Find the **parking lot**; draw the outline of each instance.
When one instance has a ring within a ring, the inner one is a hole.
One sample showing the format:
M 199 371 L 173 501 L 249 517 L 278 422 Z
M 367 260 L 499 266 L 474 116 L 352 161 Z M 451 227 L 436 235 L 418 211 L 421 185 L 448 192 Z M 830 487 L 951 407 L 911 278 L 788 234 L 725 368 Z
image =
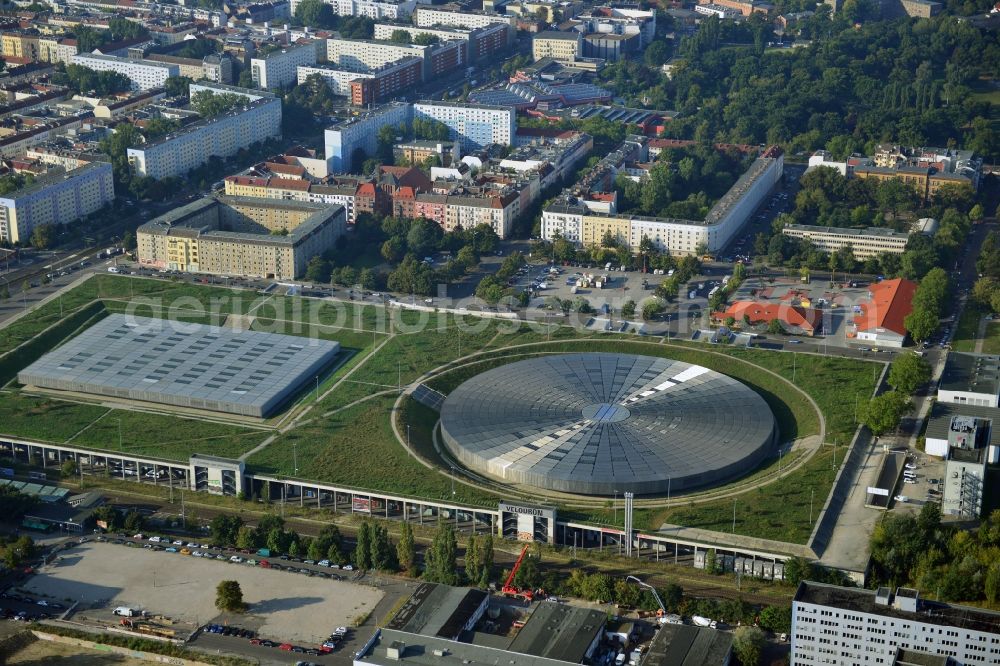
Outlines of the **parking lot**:
M 903 477 L 894 500 L 896 509 L 918 511 L 921 506 L 928 502 L 941 502 L 943 497 L 943 478 L 945 470 L 945 462 L 918 452 L 911 452 L 907 457 L 902 474 Z
M 214 604 L 216 586 L 223 580 L 237 580 L 240 584 L 250 611 L 237 619 L 240 624 L 271 640 L 317 646 L 338 626 L 351 626 L 355 619 L 369 614 L 384 596 L 381 590 L 363 585 L 211 559 L 106 543 L 89 542 L 62 552 L 54 562 L 43 567 L 20 588 L 34 594 L 81 602 L 75 619 L 85 616 L 93 621 L 118 624 L 112 610 L 117 606 L 127 606 L 198 626 L 214 621 L 230 622 L 233 618 L 221 617 Z

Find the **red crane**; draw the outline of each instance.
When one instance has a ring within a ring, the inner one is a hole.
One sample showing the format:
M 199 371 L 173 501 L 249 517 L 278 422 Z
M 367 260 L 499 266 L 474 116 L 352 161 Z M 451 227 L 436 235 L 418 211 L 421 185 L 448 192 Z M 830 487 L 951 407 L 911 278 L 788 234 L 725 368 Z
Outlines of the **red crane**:
M 521 590 L 513 585 L 514 579 L 526 556 L 530 545 L 525 545 L 520 555 L 513 566 L 502 588 L 502 593 L 507 596 L 522 597 L 529 602 L 533 600 L 535 594 L 530 590 Z

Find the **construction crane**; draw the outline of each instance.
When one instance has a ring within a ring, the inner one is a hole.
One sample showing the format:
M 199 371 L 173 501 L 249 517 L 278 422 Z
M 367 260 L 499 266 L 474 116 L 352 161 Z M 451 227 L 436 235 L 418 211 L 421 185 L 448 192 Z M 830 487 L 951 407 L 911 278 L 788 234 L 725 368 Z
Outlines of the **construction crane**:
M 634 576 L 628 575 L 625 580 L 634 582 L 641 587 L 649 590 L 661 608 L 656 612 L 658 624 L 671 624 L 680 623 L 680 619 L 678 615 L 668 614 L 664 604 L 657 591 L 653 586 L 646 583 Z
M 513 585 L 515 577 L 523 562 L 530 546 L 525 544 L 520 555 L 513 566 L 502 588 L 502 592 L 505 596 L 522 597 L 529 602 L 534 599 L 534 593 L 530 590 L 521 590 Z

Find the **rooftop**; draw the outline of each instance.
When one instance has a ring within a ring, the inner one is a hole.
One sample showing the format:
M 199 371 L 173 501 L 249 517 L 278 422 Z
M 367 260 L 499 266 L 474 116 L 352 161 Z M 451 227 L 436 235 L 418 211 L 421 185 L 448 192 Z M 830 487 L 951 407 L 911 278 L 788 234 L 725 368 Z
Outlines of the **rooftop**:
M 489 594 L 481 590 L 454 587 L 432 583 L 422 583 L 396 614 L 387 626 L 391 629 L 453 640 L 457 638 L 474 613 L 481 607 Z
M 535 34 L 532 40 L 558 40 L 577 41 L 581 39 L 582 35 L 581 33 L 574 31 L 545 31 Z
M 330 218 L 342 213 L 344 206 L 280 199 L 222 195 L 204 197 L 179 208 L 174 209 L 140 226 L 137 233 L 195 238 L 203 237 L 234 240 L 244 242 L 277 246 L 282 245 L 296 245 L 311 234 L 318 226 Z M 284 235 L 216 230 L 198 216 L 208 208 L 219 206 L 231 206 L 250 205 L 259 208 L 272 208 L 284 210 L 293 210 L 303 213 L 312 213 Z M 190 219 L 201 220 L 192 226 L 187 225 Z
M 791 231 L 800 231 L 810 233 L 823 233 L 845 235 L 874 237 L 885 238 L 895 238 L 908 239 L 909 234 L 882 227 L 852 228 L 807 225 L 793 224 L 787 224 L 784 228 Z
M 925 438 L 930 439 L 949 440 L 953 419 L 957 417 L 971 417 L 975 419 L 988 419 L 997 423 L 997 428 L 989 428 L 989 439 L 985 444 L 1000 446 L 1000 408 L 934 401 L 927 423 Z
M 886 329 L 903 336 L 907 334 L 904 322 L 905 317 L 912 311 L 912 299 L 917 287 L 917 283 L 901 278 L 884 280 L 869 287 L 869 300 L 861 305 L 862 313 L 854 317 L 854 323 L 859 331 L 867 331 L 877 329 Z
M 58 348 L 46 354 L 19 373 L 17 381 L 26 385 L 138 401 L 173 405 L 261 417 L 271 413 L 305 382 L 310 381 L 330 363 L 339 351 L 339 343 L 317 339 L 251 331 L 240 331 L 214 326 L 117 314 L 111 314 Z
M 996 396 L 1000 390 L 1000 356 L 980 354 L 951 352 L 947 356 L 946 364 L 939 383 L 938 390 L 965 392 L 985 394 Z
M 544 602 L 539 604 L 524 626 L 517 634 L 509 646 L 510 651 L 553 659 L 576 664 L 582 663 L 588 649 L 598 635 L 602 632 L 607 616 L 605 612 L 553 602 Z
M 733 635 L 713 629 L 686 625 L 667 624 L 660 627 L 642 661 L 644 666 L 701 666 L 705 664 L 724 664 L 731 650 Z
M 355 665 L 372 664 L 380 666 L 398 666 L 403 663 L 413 666 L 496 666 L 503 664 L 522 666 L 567 666 L 568 662 L 530 655 L 514 655 L 509 651 L 499 648 L 453 641 L 437 637 L 427 636 L 387 628 L 380 631 L 365 650 L 354 658 Z
M 100 170 L 106 170 L 110 168 L 110 163 L 101 161 L 92 162 L 68 171 L 58 166 L 52 166 L 45 173 L 34 178 L 33 182 L 11 193 L 0 196 L 0 199 L 16 200 L 25 198 L 37 193 L 46 188 L 58 183 L 89 175 L 93 172 Z
M 807 581 L 802 581 L 794 598 L 794 602 L 812 604 L 947 627 L 952 627 L 996 634 L 1000 634 L 1000 613 L 977 608 L 919 599 L 916 604 L 917 610 L 913 612 L 876 602 L 876 590 L 842 587 Z

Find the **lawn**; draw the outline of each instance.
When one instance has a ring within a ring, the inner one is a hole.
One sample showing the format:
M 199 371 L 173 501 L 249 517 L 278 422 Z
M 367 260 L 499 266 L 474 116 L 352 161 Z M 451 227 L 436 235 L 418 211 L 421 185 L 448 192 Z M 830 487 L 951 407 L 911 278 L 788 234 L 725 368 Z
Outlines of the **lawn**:
M 973 352 L 975 348 L 979 323 L 984 313 L 970 300 L 964 309 L 961 317 L 956 328 L 954 336 L 951 344 L 954 351 L 963 352 Z
M 194 452 L 232 458 L 238 457 L 263 441 L 271 432 L 241 426 L 176 416 L 105 408 L 103 416 L 92 423 L 72 440 L 71 444 L 111 451 L 121 451 L 137 455 L 145 455 L 186 462 Z
M 733 509 L 735 503 L 736 511 L 735 533 L 793 543 L 806 543 L 821 509 L 830 491 L 836 471 L 833 465 L 833 447 L 824 447 L 798 470 L 784 478 L 727 499 L 689 506 L 658 510 L 648 509 L 637 512 L 636 521 L 641 528 L 656 529 L 665 523 L 723 532 L 733 532 Z M 844 449 L 837 448 L 837 462 L 843 461 Z M 812 509 L 812 521 L 810 521 L 810 504 Z
M 982 352 L 986 354 L 1000 354 L 1000 322 L 993 321 L 987 324 Z
M 17 391 L 2 391 L 0 402 L 0 421 L 3 433 L 9 436 L 55 443 L 63 443 L 94 421 L 109 411 L 106 407 L 68 402 L 44 397 L 30 396 Z
M 405 452 L 395 440 L 391 428 L 390 413 L 395 397 L 380 397 L 338 412 L 332 416 L 313 420 L 279 436 L 277 440 L 248 459 L 248 466 L 255 472 L 305 478 L 336 484 L 388 491 L 421 498 L 451 499 L 451 480 L 444 475 L 429 469 Z M 456 501 L 484 506 L 495 504 L 498 498 L 458 483 L 455 496 Z M 297 460 L 298 474 L 293 469 Z

